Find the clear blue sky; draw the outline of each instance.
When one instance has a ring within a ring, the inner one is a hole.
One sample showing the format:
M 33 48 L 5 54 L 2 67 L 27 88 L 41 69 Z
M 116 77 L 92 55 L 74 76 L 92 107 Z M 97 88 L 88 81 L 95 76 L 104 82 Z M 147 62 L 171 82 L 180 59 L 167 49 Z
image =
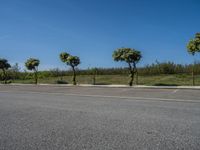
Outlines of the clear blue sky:
M 22 66 L 26 59 L 30 57 L 35 57 L 41 59 L 41 69 L 46 69 L 59 67 L 66 68 L 60 61 L 58 56 L 60 52 L 65 51 L 80 57 L 82 63 L 79 68 L 96 67 L 110 67 L 125 66 L 125 64 L 112 61 L 112 53 L 116 48 L 125 47 L 130 47 L 142 51 L 143 57 L 139 65 L 143 65 L 154 62 L 155 60 L 162 61 L 173 61 L 177 63 L 191 63 L 193 59 L 186 51 L 186 45 L 189 39 L 193 37 L 196 32 L 200 32 L 200 0 L 0 0 L 0 56 L 8 59 L 13 65 L 16 61 Z M 195 59 L 200 59 L 199 54 Z

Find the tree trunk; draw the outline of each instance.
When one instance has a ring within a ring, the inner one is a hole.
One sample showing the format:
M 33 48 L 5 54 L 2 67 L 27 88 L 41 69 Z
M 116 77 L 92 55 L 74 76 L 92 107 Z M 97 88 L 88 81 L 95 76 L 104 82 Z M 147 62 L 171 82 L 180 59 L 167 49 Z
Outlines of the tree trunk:
M 38 79 L 37 70 L 34 71 L 35 80 L 35 84 L 39 83 L 38 82 Z
M 130 76 L 129 74 L 130 78 L 129 83 L 129 86 L 131 86 L 133 85 L 134 75 L 134 71 L 131 65 L 131 63 L 128 63 L 129 67 Z
M 134 75 L 135 74 L 131 73 L 130 76 L 129 86 L 132 86 L 133 85 Z
M 74 66 L 72 66 L 73 73 L 73 77 L 72 82 L 73 80 L 73 85 L 76 85 L 76 74 Z
M 138 85 L 138 72 L 136 70 L 136 85 Z
M 7 77 L 5 69 L 2 69 L 4 77 L 4 84 L 7 84 Z
M 96 83 L 96 75 L 94 73 L 93 78 L 93 85 L 97 84 Z
M 193 64 L 192 69 L 192 84 L 194 87 L 195 83 L 194 70 L 194 65 L 196 64 Z
M 96 79 L 97 71 L 95 68 L 93 71 L 93 85 L 97 84 L 96 83 Z
M 134 77 L 134 71 L 132 69 L 130 72 L 130 77 L 129 86 L 132 86 L 133 85 Z

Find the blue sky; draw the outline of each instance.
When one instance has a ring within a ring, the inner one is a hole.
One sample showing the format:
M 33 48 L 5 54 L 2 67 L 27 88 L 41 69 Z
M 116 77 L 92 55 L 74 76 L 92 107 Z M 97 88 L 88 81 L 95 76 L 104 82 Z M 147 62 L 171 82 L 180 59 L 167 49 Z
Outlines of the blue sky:
M 200 32 L 200 21 L 199 16 L 200 0 L 108 0 L 0 0 L 0 56 L 8 59 L 11 64 L 18 62 L 22 67 L 27 58 L 32 57 L 39 58 L 41 62 L 40 70 L 59 67 L 65 69 L 65 65 L 59 60 L 59 53 L 65 51 L 80 57 L 82 63 L 79 68 L 98 67 L 112 67 L 125 66 L 125 64 L 112 61 L 112 53 L 116 48 L 125 47 L 130 47 L 141 51 L 143 55 L 140 66 L 157 61 L 173 61 L 177 63 L 191 63 L 194 59 L 187 53 L 186 46 L 188 40 L 192 38 L 196 32 Z M 195 59 L 200 58 L 198 54 Z

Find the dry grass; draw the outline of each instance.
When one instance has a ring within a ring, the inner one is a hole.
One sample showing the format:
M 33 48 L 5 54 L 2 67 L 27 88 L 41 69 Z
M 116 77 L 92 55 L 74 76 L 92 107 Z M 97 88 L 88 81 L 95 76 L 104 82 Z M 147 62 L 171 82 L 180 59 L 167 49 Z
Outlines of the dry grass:
M 138 79 L 138 84 L 143 85 L 192 85 L 192 77 L 189 75 L 159 75 L 155 76 L 139 76 Z M 96 84 L 106 85 L 111 84 L 128 84 L 129 78 L 127 74 L 127 76 L 123 75 L 98 75 L 96 78 Z M 38 80 L 40 84 L 41 83 L 47 83 L 54 84 L 58 83 L 59 82 L 56 82 L 61 80 L 67 83 L 71 83 L 72 77 L 70 76 L 66 76 L 62 77 L 57 77 L 43 78 Z M 80 75 L 78 76 L 77 77 L 77 83 L 82 84 L 92 84 L 92 76 L 88 75 Z M 32 80 L 15 80 L 14 83 L 34 83 L 34 81 Z M 199 75 L 195 77 L 196 85 L 200 85 L 200 75 Z

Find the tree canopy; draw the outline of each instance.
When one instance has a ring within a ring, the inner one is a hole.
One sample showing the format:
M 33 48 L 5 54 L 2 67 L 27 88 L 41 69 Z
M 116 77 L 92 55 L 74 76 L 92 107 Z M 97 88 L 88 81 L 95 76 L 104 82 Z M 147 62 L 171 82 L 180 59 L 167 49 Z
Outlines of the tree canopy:
M 33 58 L 29 58 L 25 63 L 25 67 L 26 66 L 28 70 L 37 70 L 38 65 L 39 67 L 40 61 L 37 59 Z
M 6 85 L 7 81 L 7 75 L 6 70 L 10 68 L 11 66 L 6 59 L 0 58 L 0 69 L 2 69 L 4 77 L 4 82 Z
M 141 57 L 141 52 L 131 48 L 120 48 L 116 50 L 113 52 L 113 57 L 115 61 L 124 61 L 128 63 L 136 63 L 140 61 L 138 60 L 140 60 L 142 56 Z
M 64 52 L 60 54 L 60 58 L 62 62 L 66 63 L 66 64 L 71 66 L 74 67 L 78 66 L 80 63 L 80 58 L 76 56 L 73 56 L 65 52 Z
M 67 58 L 71 55 L 67 54 L 69 53 L 63 52 L 60 54 L 60 58 L 62 62 L 66 63 L 67 62 Z
M 134 78 L 135 72 L 137 76 L 137 69 L 136 64 L 140 61 L 141 57 L 142 57 L 141 52 L 131 48 L 120 48 L 114 51 L 112 56 L 115 61 L 126 61 L 124 62 L 128 63 L 129 67 L 130 77 L 129 85 L 132 86 Z M 137 84 L 137 81 L 136 82 Z
M 73 79 L 72 80 L 74 85 L 76 85 L 76 72 L 75 67 L 79 65 L 80 63 L 80 58 L 76 56 L 73 56 L 69 54 L 66 52 L 62 52 L 60 55 L 60 57 L 61 61 L 72 67 L 73 73 Z
M 196 33 L 195 38 L 190 40 L 187 46 L 188 52 L 192 54 L 193 56 L 196 52 L 200 52 L 200 33 Z
M 26 68 L 29 70 L 33 70 L 34 72 L 35 80 L 35 84 L 37 84 L 38 80 L 38 74 L 37 76 L 38 69 L 38 65 L 39 67 L 40 61 L 37 59 L 33 58 L 29 58 L 25 63 Z
M 6 70 L 10 68 L 11 66 L 6 59 L 0 58 L 0 69 L 2 69 Z

